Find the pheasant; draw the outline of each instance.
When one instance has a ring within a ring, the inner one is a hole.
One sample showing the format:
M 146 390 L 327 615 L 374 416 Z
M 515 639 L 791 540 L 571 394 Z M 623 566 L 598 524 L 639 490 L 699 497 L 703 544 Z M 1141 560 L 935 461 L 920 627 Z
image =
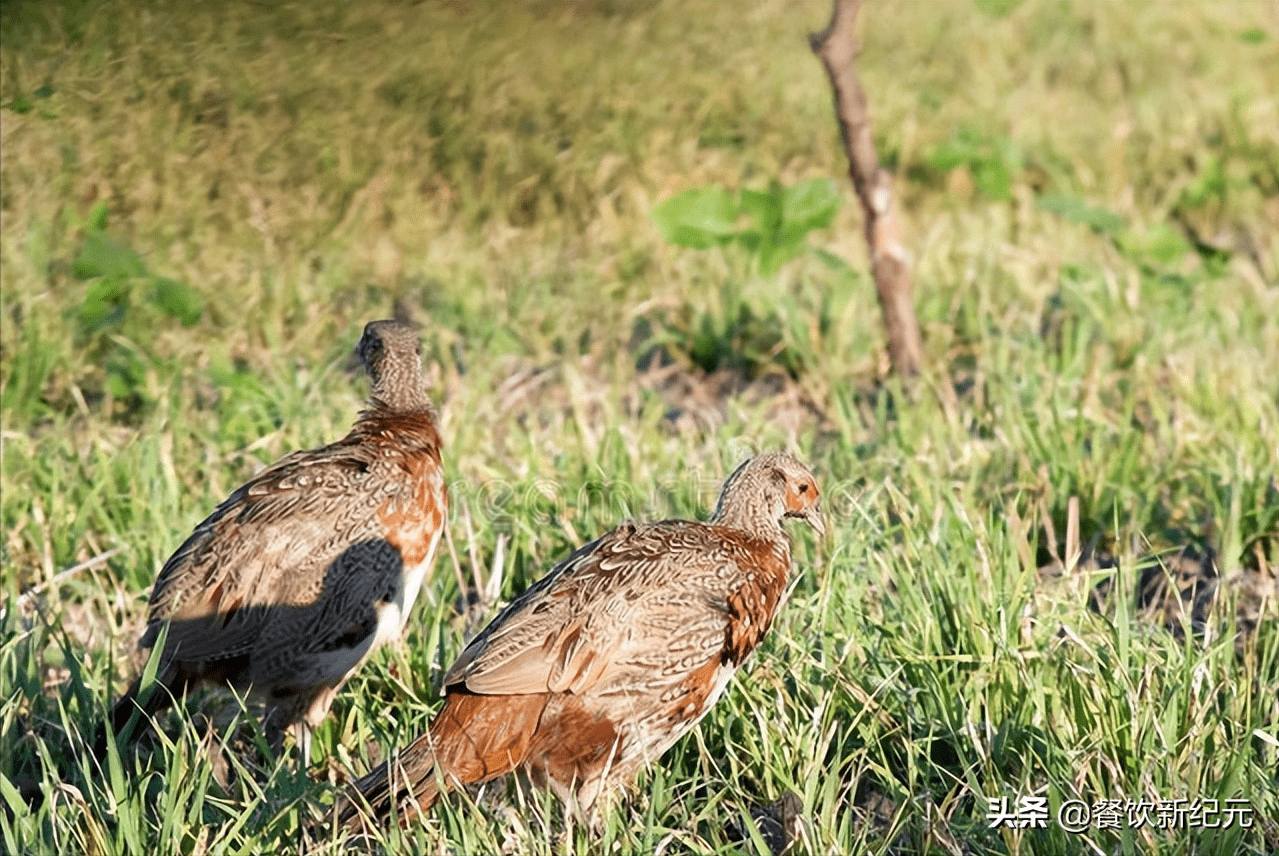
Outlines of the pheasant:
M 410 326 L 392 321 L 369 322 L 355 351 L 372 382 L 369 402 L 346 437 L 321 449 L 291 453 L 232 493 L 194 531 L 161 568 L 151 596 L 149 621 L 139 645 L 152 649 L 167 626 L 156 684 L 143 693 L 139 678 L 114 707 L 109 727 L 119 733 L 137 709 L 153 716 L 198 682 L 226 685 L 265 703 L 264 730 L 277 754 L 287 731 L 294 734 L 304 766 L 310 761 L 311 731 L 322 722 L 342 685 L 374 650 L 399 638 L 434 555 L 446 521 L 447 497 L 436 416 L 422 371 L 418 336 Z M 95 748 L 101 758 L 107 739 L 102 732 Z
M 361 802 L 382 818 L 402 798 L 405 820 L 414 806 L 429 811 L 443 788 L 484 782 L 522 767 L 536 783 L 548 785 L 571 810 L 584 817 L 600 797 L 626 784 L 694 727 L 722 695 L 730 679 L 766 633 L 783 596 L 791 569 L 790 541 L 782 520 L 796 516 L 823 533 L 818 489 L 809 468 L 787 453 L 765 453 L 744 462 L 726 481 L 709 522 L 670 520 L 646 524 L 627 522 L 578 550 L 512 602 L 467 646 L 443 678 L 445 702 L 424 736 L 356 783 L 339 811 L 339 821 L 355 832 L 367 821 Z

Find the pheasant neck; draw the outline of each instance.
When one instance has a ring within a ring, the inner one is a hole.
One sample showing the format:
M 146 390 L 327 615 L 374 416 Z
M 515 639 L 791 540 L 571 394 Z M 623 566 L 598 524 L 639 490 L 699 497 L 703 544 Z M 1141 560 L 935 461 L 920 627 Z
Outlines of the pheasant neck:
M 754 537 L 772 540 L 781 539 L 784 533 L 780 523 L 781 513 L 770 509 L 762 497 L 745 492 L 725 491 L 721 496 L 717 507 L 709 522 L 749 533 Z
M 416 383 L 375 383 L 371 390 L 370 399 L 375 407 L 389 413 L 397 414 L 424 411 L 433 413 L 433 407 L 424 382 Z

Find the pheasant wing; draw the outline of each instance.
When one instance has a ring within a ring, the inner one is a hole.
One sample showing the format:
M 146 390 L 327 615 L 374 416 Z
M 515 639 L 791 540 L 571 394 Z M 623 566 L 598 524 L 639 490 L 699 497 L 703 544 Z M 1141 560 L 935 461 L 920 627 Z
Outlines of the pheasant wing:
M 647 674 L 670 663 L 704 662 L 723 648 L 728 618 L 723 593 L 740 570 L 711 527 L 685 521 L 667 521 L 643 526 L 627 523 L 577 551 L 512 603 L 465 649 L 445 677 L 445 685 L 464 684 L 469 691 L 480 694 L 515 694 L 557 692 L 579 693 L 616 683 L 625 687 L 625 674 L 633 670 Z
M 329 569 L 357 543 L 377 544 L 386 535 L 376 513 L 386 502 L 409 501 L 409 497 L 398 497 L 391 486 L 402 486 L 402 480 L 377 478 L 377 463 L 365 447 L 341 441 L 323 449 L 291 454 L 235 491 L 203 521 L 165 564 L 153 589 L 149 625 L 141 644 L 151 646 L 165 620 L 171 623 L 166 648 L 185 661 L 231 658 L 250 651 L 263 628 L 289 610 L 298 610 L 316 602 L 325 587 Z M 386 488 L 368 491 L 363 485 L 374 480 Z

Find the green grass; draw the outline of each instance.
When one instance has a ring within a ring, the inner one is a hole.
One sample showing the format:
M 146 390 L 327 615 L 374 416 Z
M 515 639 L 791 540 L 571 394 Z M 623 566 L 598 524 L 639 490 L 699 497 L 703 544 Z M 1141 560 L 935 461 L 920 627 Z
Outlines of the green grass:
M 365 391 L 348 357 L 364 321 L 403 310 L 420 322 L 446 436 L 457 568 L 487 577 L 502 542 L 502 598 L 509 598 L 576 546 L 627 516 L 706 515 L 722 476 L 751 450 L 791 445 L 818 469 L 833 536 L 797 536 L 798 585 L 765 644 L 720 705 L 604 818 L 603 851 L 587 829 L 564 834 L 553 798 L 500 785 L 445 803 L 428 824 L 387 832 L 386 852 L 759 853 L 727 832 L 753 805 L 800 797 L 799 853 L 1043 853 L 1264 854 L 1279 846 L 1279 630 L 1273 598 L 1246 639 L 1235 632 L 1240 578 L 1274 585 L 1279 559 L 1279 229 L 1279 29 L 1266 3 L 977 2 L 876 4 L 864 11 L 861 66 L 882 159 L 894 172 L 911 250 L 928 370 L 912 395 L 884 376 L 883 335 L 825 79 L 803 36 L 826 23 L 827 4 L 601 1 L 474 4 L 9 3 L 0 32 L 0 403 L 3 415 L 0 706 L 0 851 L 19 853 L 289 853 L 347 779 L 423 730 L 438 702 L 437 679 L 465 641 L 451 554 L 445 552 L 401 649 L 377 656 L 346 689 L 315 742 L 328 760 L 306 775 L 252 752 L 252 719 L 204 699 L 166 717 L 129 772 L 117 753 L 98 771 L 82 743 L 141 662 L 135 648 L 155 571 L 198 520 L 263 463 L 343 435 Z M 832 176 L 843 200 L 833 224 L 807 240 L 851 268 L 806 253 L 766 277 L 739 247 L 689 251 L 664 242 L 650 215 L 659 202 L 690 188 L 765 189 Z M 1248 799 L 1257 814 L 1251 830 L 991 830 L 988 798 L 1073 799 Z M 1225 592 L 1206 633 L 1174 633 L 1134 604 L 1141 569 L 1188 542 L 1215 549 Z M 1052 558 L 1044 521 L 1063 534 L 1070 497 L 1078 497 L 1081 535 L 1115 554 L 1117 570 L 1077 569 L 1049 583 L 1035 569 Z M 206 756 L 204 713 L 233 749 L 225 787 Z M 1109 576 L 1118 593 L 1094 612 L 1088 590 Z M 39 784 L 47 799 L 28 812 L 15 789 Z

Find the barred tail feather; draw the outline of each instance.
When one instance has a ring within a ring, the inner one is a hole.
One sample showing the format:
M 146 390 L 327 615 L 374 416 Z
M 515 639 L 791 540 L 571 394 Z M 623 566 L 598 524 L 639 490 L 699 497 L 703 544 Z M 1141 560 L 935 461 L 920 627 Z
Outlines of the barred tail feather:
M 402 823 L 420 812 L 428 812 L 439 798 L 439 790 L 428 744 L 429 736 L 425 736 L 414 743 L 410 749 L 393 757 L 350 786 L 338 806 L 338 823 L 352 832 L 360 832 L 372 823 L 379 826 L 391 815 L 392 806 L 396 806 Z

